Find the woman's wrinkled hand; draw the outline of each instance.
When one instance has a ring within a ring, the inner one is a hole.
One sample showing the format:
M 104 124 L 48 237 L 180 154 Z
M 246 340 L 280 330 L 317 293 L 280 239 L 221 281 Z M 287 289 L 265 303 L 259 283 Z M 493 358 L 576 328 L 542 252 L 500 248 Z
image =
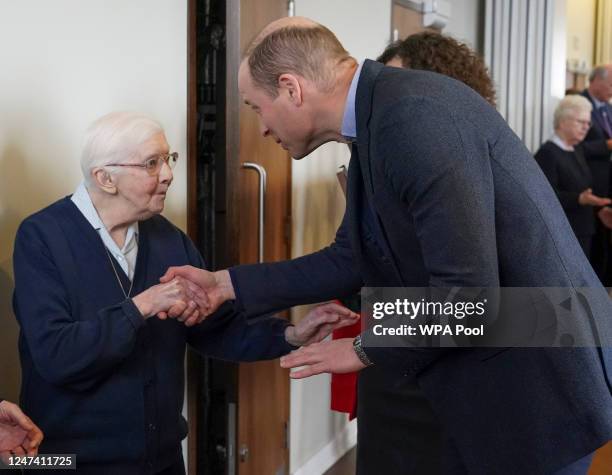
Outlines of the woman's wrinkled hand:
M 183 323 L 187 326 L 193 326 L 205 319 L 208 313 L 209 305 L 207 295 L 195 284 L 181 277 L 176 277 L 168 282 L 155 285 L 133 298 L 134 303 L 145 319 L 156 316 L 162 319 L 173 318 Z

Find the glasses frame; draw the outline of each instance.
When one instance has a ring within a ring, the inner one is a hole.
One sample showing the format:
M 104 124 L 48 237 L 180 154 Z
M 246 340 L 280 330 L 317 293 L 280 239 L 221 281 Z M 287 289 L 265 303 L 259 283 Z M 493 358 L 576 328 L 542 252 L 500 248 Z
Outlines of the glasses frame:
M 576 123 L 580 125 L 586 126 L 590 128 L 592 125 L 592 120 L 586 121 L 574 118 L 571 119 L 571 120 Z
M 172 152 L 170 153 L 157 155 L 149 158 L 143 163 L 138 164 L 134 163 L 113 163 L 104 165 L 104 166 L 123 167 L 137 167 L 145 169 L 150 176 L 154 176 L 158 175 L 162 168 L 163 164 L 154 171 L 152 171 L 147 167 L 146 162 L 153 159 L 160 159 L 167 164 L 170 169 L 173 169 L 176 164 L 178 160 L 179 156 L 178 152 Z M 171 162 L 171 158 L 173 161 Z

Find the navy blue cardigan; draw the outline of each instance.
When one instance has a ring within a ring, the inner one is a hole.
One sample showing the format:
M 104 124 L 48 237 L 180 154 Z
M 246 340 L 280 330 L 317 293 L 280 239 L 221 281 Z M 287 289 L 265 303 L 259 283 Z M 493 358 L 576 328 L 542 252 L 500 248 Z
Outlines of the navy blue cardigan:
M 21 329 L 19 347 L 22 366 L 21 404 L 24 410 L 46 433 L 40 453 L 77 453 L 77 466 L 104 467 L 107 473 L 140 473 L 160 470 L 174 462 L 187 431 L 186 422 L 181 415 L 184 395 L 184 359 L 186 343 L 207 356 L 238 361 L 273 359 L 293 349 L 283 338 L 287 321 L 277 318 L 265 318 L 251 324 L 228 303 L 200 325 L 190 328 L 175 320 L 143 319 L 132 300 L 124 298 L 101 239 L 68 196 L 29 217 L 21 224 L 16 237 L 14 255 L 15 289 L 13 305 Z M 189 264 L 204 268 L 203 259 L 187 236 L 160 215 L 139 223 L 139 246 L 132 297 L 156 284 L 169 266 Z M 130 283 L 116 261 L 115 266 L 126 290 Z

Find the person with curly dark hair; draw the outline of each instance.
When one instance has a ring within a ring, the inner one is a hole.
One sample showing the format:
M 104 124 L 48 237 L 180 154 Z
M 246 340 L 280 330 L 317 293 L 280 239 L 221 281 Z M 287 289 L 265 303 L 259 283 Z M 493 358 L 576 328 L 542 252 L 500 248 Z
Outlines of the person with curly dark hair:
M 437 33 L 428 31 L 414 34 L 390 44 L 378 58 L 377 61 L 391 66 L 436 72 L 451 77 L 464 83 L 474 90 L 495 107 L 495 88 L 486 66 L 482 58 L 465 44 L 458 41 L 451 37 Z

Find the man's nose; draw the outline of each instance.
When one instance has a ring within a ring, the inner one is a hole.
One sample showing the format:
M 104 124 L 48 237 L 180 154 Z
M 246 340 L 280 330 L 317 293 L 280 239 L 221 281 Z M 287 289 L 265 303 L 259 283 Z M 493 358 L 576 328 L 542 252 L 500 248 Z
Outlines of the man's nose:
M 261 119 L 259 122 L 259 127 L 261 135 L 265 138 L 266 137 L 269 135 L 270 131 L 268 127 L 262 123 Z

